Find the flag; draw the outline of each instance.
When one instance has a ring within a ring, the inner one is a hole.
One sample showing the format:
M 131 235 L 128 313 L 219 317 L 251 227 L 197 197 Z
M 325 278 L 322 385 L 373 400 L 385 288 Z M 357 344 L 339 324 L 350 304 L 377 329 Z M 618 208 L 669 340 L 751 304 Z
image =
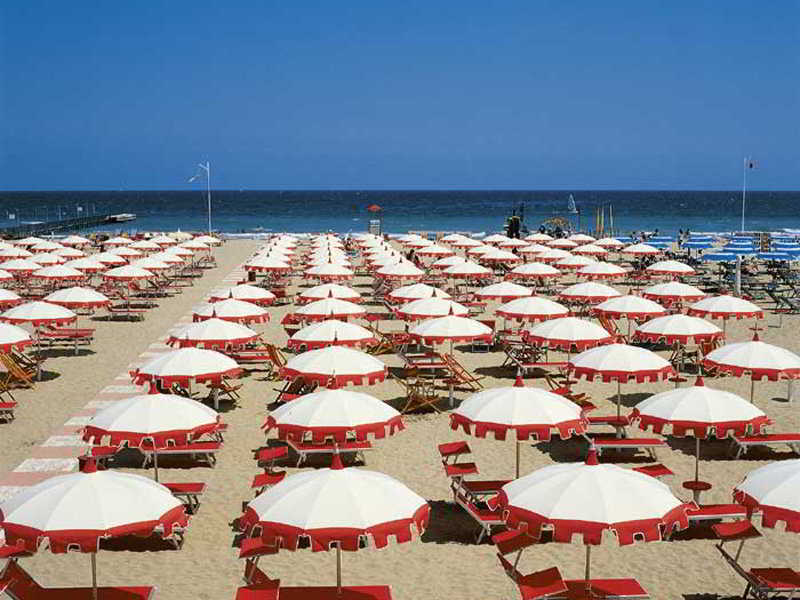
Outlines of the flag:
M 756 169 L 758 166 L 758 162 L 755 160 L 751 159 L 747 158 L 749 159 L 745 159 L 745 168 L 748 169 Z

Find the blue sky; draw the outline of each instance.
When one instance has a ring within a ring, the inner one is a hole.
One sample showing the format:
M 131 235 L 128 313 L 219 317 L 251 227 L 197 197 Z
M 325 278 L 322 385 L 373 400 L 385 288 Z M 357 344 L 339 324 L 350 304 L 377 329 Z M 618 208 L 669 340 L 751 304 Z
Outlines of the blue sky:
M 0 3 L 0 189 L 183 189 L 198 160 L 212 160 L 214 187 L 282 189 L 458 189 L 734 189 L 741 186 L 742 157 L 752 155 L 761 162 L 750 183 L 759 189 L 799 189 L 800 1 L 761 3 L 735 1 L 486 1 L 208 2 L 54 2 L 14 0 Z

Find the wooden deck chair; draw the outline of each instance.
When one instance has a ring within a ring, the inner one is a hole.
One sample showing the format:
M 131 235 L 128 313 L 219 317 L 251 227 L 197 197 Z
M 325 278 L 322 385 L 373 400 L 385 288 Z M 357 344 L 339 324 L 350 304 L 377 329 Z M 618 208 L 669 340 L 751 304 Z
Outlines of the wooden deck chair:
M 275 389 L 279 392 L 275 402 L 287 402 L 303 395 L 313 392 L 318 386 L 318 381 L 309 381 L 301 376 L 298 376 L 293 379 L 287 380 L 281 389 Z
M 545 374 L 544 378 L 549 387 L 552 392 L 570 400 L 586 411 L 597 408 L 592 402 L 590 397 L 587 393 L 573 392 L 562 380 L 564 376 L 549 374 Z
M 0 359 L 7 372 L 5 382 L 9 388 L 17 385 L 21 387 L 30 388 L 34 387 L 34 381 L 36 374 L 36 370 L 31 371 L 31 369 L 21 366 L 10 354 L 0 353 Z
M 269 358 L 269 364 L 271 368 L 270 379 L 277 379 L 281 368 L 286 365 L 287 361 L 286 357 L 283 354 L 275 345 L 266 343 L 264 348 Z
M 453 355 L 444 353 L 441 356 L 447 366 L 449 372 L 449 376 L 446 380 L 447 384 L 451 383 L 456 386 L 466 386 L 472 391 L 478 391 L 483 389 L 483 384 L 479 382 L 484 378 L 483 376 L 477 377 L 470 372 L 453 357 Z
M 600 325 L 610 334 L 614 337 L 614 342 L 625 341 L 624 335 L 620 332 L 616 322 L 610 319 L 606 316 L 600 315 L 595 315 Z
M 391 375 L 394 379 L 398 381 L 404 389 L 405 401 L 404 405 L 400 409 L 401 414 L 405 414 L 430 408 L 437 412 L 442 412 L 436 405 L 440 399 L 431 381 L 420 376 L 419 370 L 412 368 L 407 368 L 403 376 Z

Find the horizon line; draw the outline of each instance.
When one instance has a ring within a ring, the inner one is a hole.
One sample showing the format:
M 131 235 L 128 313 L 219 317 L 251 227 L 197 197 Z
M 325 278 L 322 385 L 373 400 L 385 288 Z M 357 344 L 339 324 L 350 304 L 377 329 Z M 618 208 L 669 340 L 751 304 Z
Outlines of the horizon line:
M 698 188 L 287 188 L 212 188 L 211 192 L 273 192 L 277 193 L 308 192 L 361 192 L 374 193 L 397 192 L 485 192 L 489 193 L 504 192 L 561 192 L 565 193 L 574 192 L 718 192 L 741 193 L 741 188 L 706 189 Z M 13 193 L 45 193 L 68 192 L 105 192 L 109 193 L 132 192 L 181 192 L 194 193 L 200 191 L 205 193 L 206 189 L 150 188 L 132 188 L 128 189 L 120 188 L 64 188 L 62 189 L 10 189 L 0 190 L 0 194 Z M 800 193 L 800 189 L 748 189 L 746 193 Z

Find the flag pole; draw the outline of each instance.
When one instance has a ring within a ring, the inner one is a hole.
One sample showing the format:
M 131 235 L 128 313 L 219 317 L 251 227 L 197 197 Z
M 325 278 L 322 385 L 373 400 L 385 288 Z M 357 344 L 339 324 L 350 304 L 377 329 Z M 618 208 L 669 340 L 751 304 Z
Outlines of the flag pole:
M 745 212 L 746 190 L 746 178 L 748 163 L 749 158 L 745 157 L 743 161 L 743 177 L 742 200 L 741 230 L 742 234 L 745 229 Z

